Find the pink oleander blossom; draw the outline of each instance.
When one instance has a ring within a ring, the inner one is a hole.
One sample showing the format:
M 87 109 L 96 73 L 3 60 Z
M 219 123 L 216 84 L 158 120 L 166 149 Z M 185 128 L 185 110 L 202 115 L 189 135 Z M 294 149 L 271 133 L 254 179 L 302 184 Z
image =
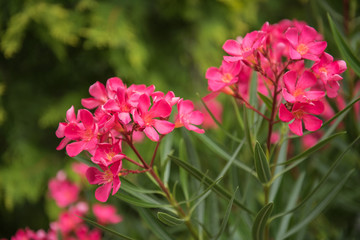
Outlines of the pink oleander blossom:
M 176 128 L 181 127 L 183 126 L 189 130 L 194 131 L 198 133 L 204 133 L 205 131 L 193 125 L 201 125 L 204 120 L 204 117 L 202 112 L 198 111 L 194 111 L 194 104 L 189 100 L 180 100 L 177 107 L 178 107 L 178 114 L 176 117 L 175 122 L 175 126 Z
M 174 130 L 174 124 L 166 120 L 160 120 L 163 119 L 168 118 L 171 113 L 171 107 L 166 101 L 162 99 L 157 102 L 150 108 L 151 103 L 150 102 L 150 98 L 147 94 L 142 94 L 139 98 L 138 108 L 134 110 L 132 114 L 135 121 L 144 132 L 149 139 L 153 141 L 159 141 L 159 134 L 157 133 L 163 134 L 167 134 Z
M 77 201 L 80 189 L 79 188 L 76 184 L 74 184 L 66 179 L 66 176 L 64 172 L 60 171 L 59 171 L 56 177 L 56 178 L 50 180 L 48 185 L 50 194 L 50 197 L 54 199 L 59 207 L 65 207 Z
M 205 78 L 208 79 L 208 87 L 210 91 L 218 91 L 227 86 L 229 86 L 237 82 L 238 81 L 238 77 L 236 76 L 240 73 L 241 66 L 239 61 L 233 62 L 229 62 L 223 61 L 221 66 L 220 67 L 220 68 L 211 67 L 207 70 Z
M 58 145 L 56 149 L 59 150 L 63 149 L 63 148 L 72 140 L 66 137 L 65 136 L 65 128 L 71 123 L 76 123 L 78 122 L 77 118 L 75 114 L 74 107 L 72 106 L 67 110 L 66 115 L 66 122 L 63 122 L 59 123 L 59 125 L 56 131 L 56 136 L 59 138 L 63 138 L 59 145 Z
M 315 131 L 321 128 L 322 124 L 322 120 L 312 115 L 314 114 L 319 115 L 324 111 L 324 107 L 323 103 L 319 101 L 308 103 L 304 103 L 296 102 L 290 112 L 284 104 L 280 104 L 279 115 L 280 120 L 284 122 L 288 122 L 293 121 L 289 125 L 290 130 L 295 134 L 301 136 L 303 135 L 303 129 L 302 122 L 304 122 L 305 128 L 310 131 Z
M 327 96 L 331 98 L 335 98 L 337 95 L 338 90 L 340 86 L 339 81 L 343 79 L 342 78 L 339 74 L 343 73 L 347 68 L 346 66 L 346 62 L 342 60 L 334 61 L 333 57 L 329 54 L 325 53 L 320 57 L 320 61 L 313 65 L 312 70 L 321 80 L 325 87 L 327 91 Z
M 162 92 L 158 91 L 152 93 L 151 96 L 153 99 L 154 104 L 162 99 L 166 101 L 170 106 L 177 104 L 180 98 L 179 97 L 175 97 L 175 95 L 173 91 L 169 91 L 166 95 Z
M 303 59 L 307 59 L 315 61 L 319 61 L 319 56 L 323 53 L 327 45 L 326 41 L 317 41 L 319 35 L 315 29 L 309 26 L 304 25 L 301 30 L 294 28 L 290 28 L 285 32 L 285 36 L 291 45 L 290 52 L 290 58 L 296 60 Z
M 97 164 L 102 164 L 100 165 L 108 166 L 115 162 L 120 160 L 124 158 L 125 156 L 122 152 L 121 144 L 121 140 L 119 140 L 113 144 L 107 143 L 99 143 L 92 158 L 92 161 Z
M 94 214 L 99 224 L 105 225 L 108 224 L 114 224 L 118 223 L 122 221 L 122 217 L 116 213 L 116 209 L 114 206 L 110 205 L 94 204 L 92 208 Z
M 98 141 L 98 127 L 93 116 L 89 111 L 84 109 L 80 109 L 78 115 L 79 119 L 82 123 L 71 123 L 67 125 L 64 132 L 65 136 L 70 139 L 76 142 L 71 143 L 66 146 L 66 150 L 69 156 L 73 157 L 77 155 L 82 151 L 87 150 L 90 152 L 94 150 Z
M 300 102 L 304 102 L 317 101 L 325 96 L 325 92 L 321 91 L 313 91 L 307 90 L 316 84 L 317 81 L 315 76 L 310 71 L 306 71 L 298 78 L 298 74 L 294 71 L 289 71 L 283 76 L 283 80 L 285 87 L 282 91 L 283 96 L 286 101 L 291 103 Z
M 265 40 L 265 36 L 266 36 L 265 32 L 259 31 L 254 31 L 247 34 L 246 34 L 244 38 L 239 38 L 236 40 L 227 40 L 223 46 L 224 51 L 228 53 L 228 54 L 232 56 L 224 56 L 224 60 L 227 61 L 231 62 L 241 60 L 246 60 L 250 62 L 253 62 L 254 57 L 253 55 L 254 51 L 261 48 L 262 47 Z
M 102 234 L 100 230 L 95 228 L 95 229 L 90 230 L 85 224 L 81 224 L 80 226 L 75 229 L 75 233 L 76 237 L 75 239 L 80 240 L 101 240 L 101 238 Z
M 82 104 L 85 108 L 92 109 L 104 104 L 108 99 L 107 92 L 104 85 L 101 83 L 97 81 L 92 85 L 90 86 L 89 91 L 90 95 L 94 97 L 93 98 L 89 98 L 83 99 L 81 101 Z
M 103 202 L 107 201 L 109 196 L 112 188 L 112 195 L 118 192 L 121 185 L 121 182 L 119 178 L 120 173 L 122 166 L 122 161 L 120 160 L 113 163 L 109 168 L 103 165 L 99 165 L 103 171 L 101 171 L 94 167 L 90 167 L 86 172 L 86 176 L 90 184 L 102 185 L 96 189 L 95 193 L 95 197 L 98 201 Z

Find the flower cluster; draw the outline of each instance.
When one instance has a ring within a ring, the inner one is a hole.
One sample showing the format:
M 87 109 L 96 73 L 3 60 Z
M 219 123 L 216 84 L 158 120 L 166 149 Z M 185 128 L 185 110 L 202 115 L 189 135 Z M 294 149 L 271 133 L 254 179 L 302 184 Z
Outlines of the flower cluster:
M 122 144 L 125 143 L 134 149 L 133 142 L 137 139 L 139 134 L 144 133 L 151 141 L 158 142 L 167 134 L 178 128 L 183 126 L 189 130 L 199 133 L 205 132 L 196 126 L 202 124 L 204 117 L 202 113 L 194 110 L 194 104 L 189 100 L 184 100 L 178 97 L 171 91 L 167 93 L 156 91 L 154 86 L 136 85 L 126 86 L 120 78 L 114 77 L 107 80 L 106 86 L 99 82 L 92 85 L 89 90 L 91 98 L 82 99 L 82 105 L 87 109 L 79 109 L 76 115 L 73 106 L 66 112 L 66 122 L 60 123 L 56 132 L 56 136 L 63 139 L 57 148 L 59 150 L 65 147 L 69 156 L 73 157 L 84 151 L 90 153 L 92 162 L 98 165 L 98 168 L 89 168 L 86 174 L 88 181 L 92 184 L 102 185 L 95 192 L 96 199 L 102 202 L 106 202 L 110 193 L 114 194 L 119 190 L 121 183 L 118 176 L 136 172 L 122 169 L 122 159 L 126 160 L 146 170 L 150 168 L 146 162 L 139 163 L 127 157 L 122 150 Z M 178 109 L 173 122 L 169 121 L 175 104 Z
M 23 229 L 19 229 L 11 239 L 12 240 L 28 239 L 31 240 L 51 240 L 64 239 L 71 240 L 75 239 L 84 240 L 102 240 L 102 232 L 98 229 L 89 229 L 89 228 L 81 217 L 84 217 L 90 213 L 90 209 L 88 203 L 80 200 L 81 187 L 68 179 L 64 171 L 60 170 L 57 174 L 55 178 L 51 179 L 48 184 L 50 198 L 54 200 L 56 204 L 61 210 L 57 220 L 50 223 L 50 227 L 48 231 L 41 229 L 37 231 L 34 231 L 28 228 Z M 93 204 L 91 208 L 92 212 L 96 219 L 96 222 L 102 225 L 116 224 L 122 221 L 122 217 L 116 213 L 116 209 L 114 206 L 107 204 Z M 73 166 L 73 170 L 81 168 L 89 168 L 84 164 Z
M 206 75 L 208 86 L 212 96 L 222 92 L 233 96 L 253 110 L 260 112 L 248 103 L 251 77 L 254 70 L 257 74 L 257 91 L 261 94 L 268 97 L 273 103 L 273 108 L 270 116 L 262 116 L 273 125 L 275 121 L 277 111 L 281 121 L 290 122 L 289 127 L 292 132 L 298 135 L 303 135 L 303 122 L 306 129 L 310 131 L 318 130 L 322 125 L 322 120 L 315 116 L 323 113 L 325 97 L 333 98 L 337 96 L 341 78 L 340 74 L 346 70 L 346 63 L 341 60 L 335 61 L 332 56 L 324 51 L 327 44 L 316 30 L 302 22 L 285 20 L 275 24 L 265 23 L 259 31 L 254 31 L 247 34 L 243 38 L 239 37 L 235 40 L 227 40 L 223 46 L 224 51 L 230 55 L 224 57 L 222 64 L 219 68 L 211 67 L 207 70 Z

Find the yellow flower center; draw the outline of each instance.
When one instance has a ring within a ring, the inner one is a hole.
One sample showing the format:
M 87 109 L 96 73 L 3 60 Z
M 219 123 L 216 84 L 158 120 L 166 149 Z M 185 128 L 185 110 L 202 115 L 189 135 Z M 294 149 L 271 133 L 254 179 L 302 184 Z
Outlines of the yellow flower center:
M 296 51 L 302 55 L 303 55 L 307 53 L 309 49 L 308 46 L 302 43 L 300 44 L 299 44 L 296 50 L 298 50 Z
M 229 83 L 233 78 L 232 74 L 228 73 L 225 73 L 222 77 L 222 81 L 226 83 Z

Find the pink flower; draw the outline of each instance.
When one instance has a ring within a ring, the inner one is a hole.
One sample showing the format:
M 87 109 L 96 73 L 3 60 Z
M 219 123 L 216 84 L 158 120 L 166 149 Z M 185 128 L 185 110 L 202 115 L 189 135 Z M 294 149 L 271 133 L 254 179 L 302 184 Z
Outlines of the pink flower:
M 86 176 L 86 172 L 88 168 L 88 165 L 85 164 L 80 162 L 76 162 L 72 163 L 72 167 L 71 165 L 73 171 L 78 174 L 82 177 L 85 177 Z
M 96 191 L 95 192 L 95 197 L 98 201 L 102 202 L 106 202 L 110 194 L 112 188 L 112 195 L 113 195 L 119 190 L 121 183 L 119 178 L 121 167 L 122 169 L 122 162 L 121 160 L 114 163 L 109 167 L 107 167 L 103 165 L 99 165 L 103 171 L 103 172 L 94 167 L 89 167 L 89 168 L 86 173 L 86 176 L 90 184 L 94 184 L 103 185 L 99 187 L 98 187 Z
M 202 112 L 198 111 L 194 111 L 194 104 L 189 100 L 183 100 L 181 99 L 177 105 L 178 109 L 178 114 L 176 117 L 175 122 L 175 126 L 176 128 L 184 126 L 189 130 L 194 131 L 198 133 L 204 133 L 205 131 L 193 125 L 200 125 L 204 121 L 204 117 Z
M 114 224 L 118 223 L 122 221 L 122 217 L 121 216 L 116 214 L 116 209 L 114 206 L 110 205 L 94 204 L 92 210 L 93 208 L 93 212 L 98 222 L 103 225 L 110 224 Z
M 100 240 L 102 235 L 100 230 L 99 229 L 95 229 L 89 230 L 89 228 L 85 225 L 83 224 L 81 225 L 75 229 L 75 233 L 76 237 L 77 240 Z
M 290 59 L 307 59 L 315 61 L 319 61 L 319 56 L 323 53 L 327 45 L 326 41 L 315 41 L 318 37 L 318 33 L 315 29 L 311 27 L 306 25 L 300 31 L 296 28 L 290 28 L 285 32 L 285 36 L 291 45 L 290 50 Z
M 237 82 L 238 80 L 237 74 L 238 75 L 239 74 L 241 66 L 239 61 L 233 62 L 229 62 L 223 61 L 221 66 L 220 67 L 220 68 L 211 67 L 207 70 L 206 75 L 206 79 L 208 79 L 208 82 L 209 90 L 214 91 L 218 91 L 227 86 L 229 86 Z
M 66 122 L 63 122 L 59 123 L 58 129 L 56 131 L 56 136 L 59 138 L 63 138 L 62 140 L 56 149 L 59 150 L 63 149 L 63 148 L 72 140 L 66 137 L 65 136 L 65 128 L 71 123 L 76 123 L 78 122 L 77 118 L 75 114 L 74 107 L 72 106 L 67 110 L 66 115 Z
M 62 234 L 62 235 L 66 236 L 67 235 L 72 231 L 76 229 L 83 221 L 81 218 L 72 212 L 68 211 L 61 213 L 57 222 L 55 223 L 53 223 L 53 227 L 60 230 Z
M 328 97 L 333 98 L 337 96 L 338 88 L 339 90 L 339 85 L 338 81 L 342 79 L 342 78 L 339 74 L 343 73 L 347 68 L 346 65 L 345 61 L 342 60 L 334 61 L 332 56 L 330 54 L 324 53 L 321 57 L 319 62 L 318 62 L 311 68 L 314 72 L 322 81 L 326 88 Z
M 80 189 L 79 188 L 76 184 L 71 183 L 70 181 L 66 180 L 66 176 L 63 171 L 59 171 L 55 179 L 51 179 L 49 182 L 48 187 L 49 187 L 50 195 L 56 202 L 56 204 L 60 207 L 65 207 L 77 201 Z
M 163 99 L 171 106 L 175 105 L 179 100 L 180 99 L 179 97 L 175 97 L 175 95 L 173 91 L 169 91 L 165 96 L 163 92 L 158 91 L 153 93 L 152 92 L 151 96 L 153 99 L 153 101 L 154 103 Z
M 104 85 L 101 83 L 97 81 L 92 85 L 90 86 L 89 91 L 90 95 L 94 97 L 95 98 L 90 98 L 82 99 L 81 101 L 82 105 L 86 108 L 91 109 L 98 107 L 99 105 L 103 105 L 108 99 L 107 92 Z
M 174 124 L 165 120 L 155 119 L 156 118 L 167 118 L 171 113 L 171 107 L 166 101 L 162 99 L 157 102 L 150 108 L 151 103 L 150 102 L 150 98 L 147 94 L 142 94 L 139 98 L 138 108 L 133 110 L 133 116 L 134 120 L 144 131 L 144 132 L 149 139 L 153 141 L 159 141 L 159 136 L 158 132 L 161 134 L 167 134 L 171 132 L 174 128 Z
M 98 141 L 97 137 L 98 131 L 98 127 L 95 121 L 93 115 L 89 111 L 84 109 L 80 109 L 78 114 L 79 120 L 80 118 L 81 123 L 71 123 L 67 125 L 64 132 L 66 137 L 76 142 L 71 143 L 66 146 L 66 150 L 69 156 L 73 157 L 79 154 L 81 151 L 86 150 L 90 151 L 94 150 Z
M 279 115 L 280 121 L 289 122 L 294 119 L 294 121 L 288 125 L 290 129 L 294 134 L 301 136 L 303 135 L 302 121 L 304 122 L 305 128 L 310 131 L 315 131 L 321 128 L 322 124 L 322 121 L 311 114 L 321 114 L 324 109 L 323 103 L 319 101 L 317 101 L 310 103 L 302 103 L 296 102 L 290 112 L 284 104 L 280 104 Z
M 97 164 L 102 164 L 100 165 L 108 166 L 113 163 L 122 159 L 125 155 L 120 152 L 122 152 L 121 145 L 121 140 L 119 140 L 113 144 L 107 143 L 99 143 L 92 158 L 92 161 Z
M 253 58 L 253 52 L 258 49 L 261 48 L 264 42 L 265 38 L 265 32 L 259 31 L 254 31 L 247 34 L 246 34 L 244 38 L 239 38 L 236 40 L 227 40 L 223 46 L 224 51 L 231 55 L 232 56 L 224 56 L 224 60 L 227 61 L 231 62 L 241 60 L 248 60 L 252 61 L 251 58 Z
M 290 71 L 283 75 L 283 80 L 285 87 L 282 91 L 284 99 L 288 102 L 292 103 L 299 102 L 303 102 L 316 101 L 325 96 L 325 92 L 321 91 L 308 91 L 308 89 L 315 85 L 317 81 L 315 76 L 309 71 L 305 71 L 298 79 L 296 71 Z

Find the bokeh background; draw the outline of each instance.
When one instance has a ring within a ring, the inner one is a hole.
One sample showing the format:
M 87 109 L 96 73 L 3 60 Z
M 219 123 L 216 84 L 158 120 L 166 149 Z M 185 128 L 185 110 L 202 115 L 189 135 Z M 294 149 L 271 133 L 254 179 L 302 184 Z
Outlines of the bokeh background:
M 59 121 L 64 121 L 65 111 L 73 104 L 77 110 L 80 106 L 80 99 L 88 96 L 88 87 L 96 81 L 106 82 L 109 77 L 118 76 L 129 85 L 133 83 L 154 84 L 157 89 L 165 92 L 172 90 L 178 96 L 198 101 L 197 94 L 204 96 L 207 92 L 207 83 L 204 77 L 207 68 L 211 66 L 219 66 L 224 53 L 221 47 L 226 40 L 241 36 L 252 30 L 259 29 L 265 21 L 275 23 L 283 19 L 296 19 L 305 21 L 323 34 L 328 42 L 328 51 L 338 58 L 340 57 L 331 36 L 326 16 L 328 11 L 348 39 L 353 49 L 359 54 L 359 3 L 355 0 L 312 0 L 152 0 L 10 0 L 0 0 L 0 237 L 10 237 L 19 228 L 29 227 L 34 230 L 42 228 L 47 229 L 50 221 L 47 204 L 47 180 L 55 175 L 58 170 L 68 166 L 72 160 L 66 157 L 65 152 L 54 150 L 60 141 L 54 135 Z M 355 207 L 344 221 L 356 221 L 359 207 Z

